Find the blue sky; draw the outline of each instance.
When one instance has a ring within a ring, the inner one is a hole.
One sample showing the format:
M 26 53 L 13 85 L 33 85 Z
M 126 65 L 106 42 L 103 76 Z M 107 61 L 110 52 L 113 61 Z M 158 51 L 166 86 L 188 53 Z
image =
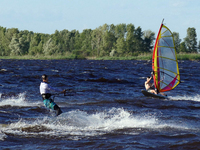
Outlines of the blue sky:
M 56 30 L 61 31 L 65 29 L 70 31 L 75 29 L 80 31 L 81 33 L 83 29 L 93 29 L 97 28 L 105 23 L 109 25 L 112 24 L 116 25 L 122 23 L 128 24 L 131 23 L 136 27 L 140 26 L 142 29 L 142 31 L 149 30 L 154 31 L 156 36 L 163 18 L 165 19 L 164 24 L 173 32 L 178 32 L 182 41 L 186 36 L 188 27 L 194 27 L 196 30 L 198 40 L 200 36 L 200 0 L 0 0 L 0 26 L 8 28 L 17 28 L 20 30 L 27 30 L 39 33 L 44 33 L 53 34 Z

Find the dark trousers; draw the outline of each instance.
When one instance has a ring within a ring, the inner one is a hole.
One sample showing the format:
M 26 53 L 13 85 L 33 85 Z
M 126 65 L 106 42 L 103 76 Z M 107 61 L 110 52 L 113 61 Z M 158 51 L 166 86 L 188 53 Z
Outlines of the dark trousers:
M 53 109 L 57 112 L 56 113 L 57 116 L 61 114 L 62 112 L 60 108 L 56 103 Z M 52 101 L 53 103 L 53 100 L 51 98 L 51 94 L 47 93 L 46 94 L 42 94 L 42 96 L 43 100 L 48 99 Z

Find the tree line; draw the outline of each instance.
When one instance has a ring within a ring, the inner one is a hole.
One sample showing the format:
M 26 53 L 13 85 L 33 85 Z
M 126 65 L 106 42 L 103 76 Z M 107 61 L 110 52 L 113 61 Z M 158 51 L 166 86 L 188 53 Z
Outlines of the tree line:
M 152 51 L 154 45 L 155 39 L 155 33 L 150 30 L 142 31 L 141 27 L 136 27 L 132 24 L 120 24 L 116 25 L 112 24 L 111 25 L 105 24 L 93 30 L 89 29 L 84 29 L 81 33 L 77 30 L 68 31 L 67 29 L 60 31 L 56 30 L 54 34 L 50 34 L 36 33 L 26 30 L 20 31 L 16 28 L 7 29 L 0 26 L 0 56 L 8 56 L 39 55 L 46 55 L 44 56 L 53 55 L 74 55 L 78 57 L 86 57 L 119 56 L 117 57 L 124 56 L 136 56 L 142 53 L 147 53 Z M 197 36 L 195 28 L 187 28 L 187 34 L 182 43 L 179 37 L 179 33 L 173 32 L 175 42 L 178 53 L 182 52 L 187 53 L 197 53 L 200 48 L 200 41 L 197 47 Z

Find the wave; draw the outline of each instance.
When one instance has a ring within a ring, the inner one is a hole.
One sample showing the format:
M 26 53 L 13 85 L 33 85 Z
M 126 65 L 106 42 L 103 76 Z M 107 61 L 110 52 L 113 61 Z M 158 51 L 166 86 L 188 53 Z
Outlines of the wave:
M 7 135 L 4 133 L 0 131 L 0 141 L 2 141 L 7 138 Z M 2 127 L 1 125 L 0 127 Z
M 9 135 L 13 135 L 33 137 L 41 137 L 50 136 L 58 138 L 65 137 L 75 139 L 90 136 L 94 136 L 108 134 L 115 132 L 123 132 L 123 134 L 139 134 L 144 131 L 160 129 L 165 129 L 169 128 L 169 130 L 174 129 L 189 129 L 183 125 L 184 126 L 179 125 L 181 124 L 167 123 L 162 120 L 159 120 L 155 115 L 149 114 L 135 114 L 125 110 L 122 108 L 113 108 L 102 112 L 98 112 L 91 114 L 79 110 L 75 110 L 64 113 L 57 117 L 39 117 L 36 119 L 20 119 L 18 122 L 9 124 L 1 129 L 3 134 Z
M 200 95 L 198 94 L 194 95 L 191 95 L 193 96 L 189 95 L 177 96 L 169 96 L 169 99 L 172 100 L 186 100 L 200 102 Z
M 35 106 L 37 106 L 42 104 L 42 102 L 31 102 L 27 100 L 26 99 L 26 92 L 22 93 L 20 93 L 17 95 L 11 97 L 7 97 L 3 98 L 0 99 L 0 107 L 7 106 L 16 107 L 14 106 L 21 107 L 27 107 L 32 106 L 30 107 Z M 1 96 L 2 97 L 2 93 Z
M 109 79 L 107 79 L 103 77 L 96 79 L 79 79 L 79 81 L 83 81 L 96 82 L 101 82 L 114 83 L 129 83 L 129 81 L 117 78 Z

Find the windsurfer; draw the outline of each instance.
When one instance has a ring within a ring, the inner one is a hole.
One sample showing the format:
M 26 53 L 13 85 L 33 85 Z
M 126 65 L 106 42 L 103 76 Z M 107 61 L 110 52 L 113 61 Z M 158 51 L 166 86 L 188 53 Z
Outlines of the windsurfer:
M 147 79 L 145 83 L 145 87 L 147 91 L 148 92 L 152 93 L 157 94 L 156 90 L 153 88 L 153 83 L 150 82 L 153 76 L 153 74 L 151 77 L 147 77 Z
M 154 89 L 154 84 L 150 82 L 153 76 L 153 71 L 151 74 L 152 76 L 151 77 L 147 77 L 147 82 L 146 80 L 145 85 L 146 91 L 151 93 L 158 94 L 158 93 L 156 89 Z M 162 92 L 158 92 L 163 96 L 168 96 Z
M 48 76 L 44 74 L 43 76 L 42 74 L 42 81 L 40 85 L 40 94 L 42 95 L 43 101 L 46 107 L 50 109 L 52 109 L 56 111 L 56 114 L 57 116 L 61 114 L 62 112 L 60 108 L 51 98 L 51 92 L 55 92 L 64 93 L 65 95 L 66 91 L 67 90 L 60 90 L 56 88 L 51 87 L 48 83 Z

